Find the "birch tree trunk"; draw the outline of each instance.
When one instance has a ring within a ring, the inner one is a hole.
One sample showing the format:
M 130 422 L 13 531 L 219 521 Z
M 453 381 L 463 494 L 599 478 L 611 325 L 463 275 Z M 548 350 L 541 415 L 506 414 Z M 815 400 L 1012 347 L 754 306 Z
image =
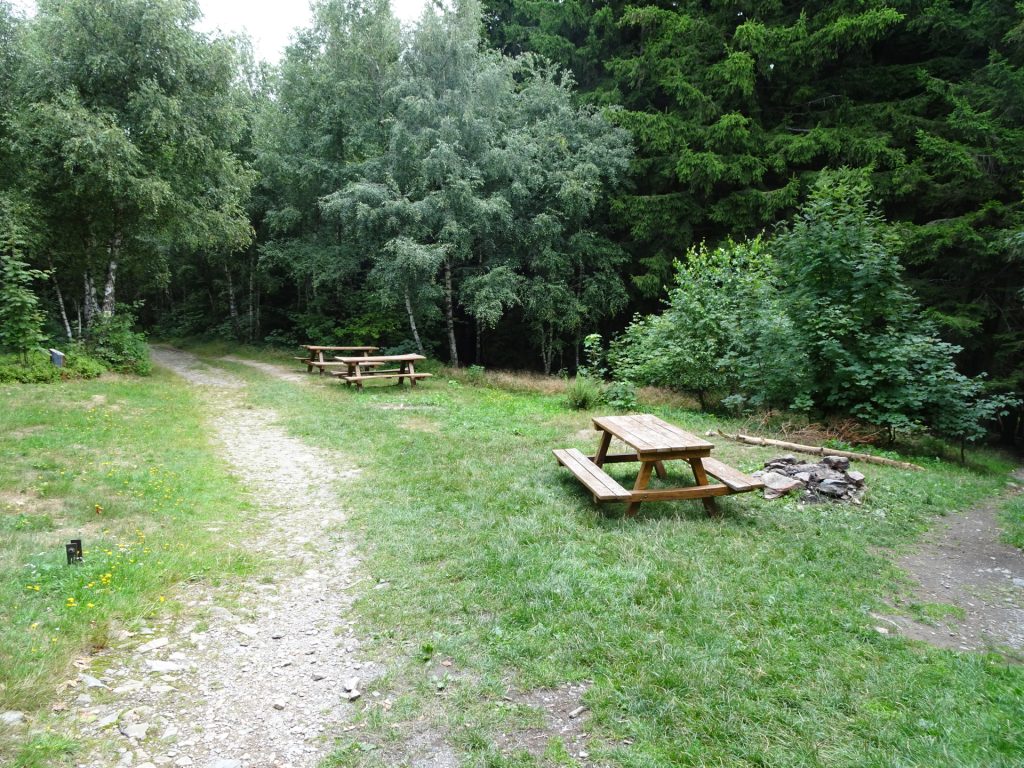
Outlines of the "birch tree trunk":
M 102 312 L 104 316 L 109 317 L 113 315 L 115 310 L 115 296 L 116 276 L 119 259 L 119 253 L 122 241 L 122 237 L 120 233 L 116 233 L 111 240 L 108 249 L 109 259 L 107 279 L 105 284 L 103 296 Z
M 229 308 L 229 314 L 236 339 L 241 339 L 241 332 L 240 323 L 233 285 L 233 281 L 230 269 L 225 261 L 224 268 L 227 281 L 227 288 Z
M 454 330 L 454 305 L 451 266 L 449 260 L 445 259 L 443 263 L 444 267 L 444 272 L 445 288 L 444 292 L 446 325 L 449 346 L 450 362 L 451 366 L 455 368 L 459 367 L 458 355 Z
M 425 355 L 425 351 L 419 335 L 415 320 L 410 298 L 407 288 L 404 293 L 405 305 L 412 334 L 419 354 Z
M 255 329 L 254 325 L 255 317 L 254 298 L 255 282 L 254 278 L 255 268 L 255 261 L 250 252 L 248 296 L 248 336 L 247 341 L 251 343 L 255 337 Z
M 109 317 L 113 315 L 115 306 L 115 295 L 116 273 L 118 265 L 117 261 L 112 259 L 109 263 L 108 268 L 108 272 L 103 294 L 103 302 L 101 311 L 104 316 Z
M 86 329 L 91 327 L 93 320 L 100 310 L 98 302 L 96 288 L 90 274 L 87 271 L 84 275 L 84 292 L 83 305 L 85 324 Z
M 68 340 L 73 341 L 73 334 L 68 317 L 60 286 L 56 275 L 56 271 L 53 266 L 52 259 L 48 259 L 49 269 L 54 283 L 56 295 L 62 321 Z

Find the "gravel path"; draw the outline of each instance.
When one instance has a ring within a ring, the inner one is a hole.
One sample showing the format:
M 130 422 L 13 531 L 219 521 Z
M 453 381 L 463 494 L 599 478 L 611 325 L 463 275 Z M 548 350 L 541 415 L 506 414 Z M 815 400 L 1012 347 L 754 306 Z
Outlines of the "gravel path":
M 985 650 L 1004 650 L 1015 656 L 1024 652 L 1024 552 L 999 540 L 1002 532 L 998 510 L 1002 496 L 989 503 L 950 517 L 949 521 L 932 532 L 917 550 L 900 558 L 898 564 L 918 583 L 912 596 L 915 602 L 954 605 L 963 612 L 963 619 L 950 618 L 938 625 L 925 624 L 905 616 L 885 616 L 904 635 L 939 647 L 962 651 Z M 1013 478 L 1018 483 L 1024 482 L 1024 471 L 1018 469 Z M 1021 490 L 1015 485 L 1008 493 L 1017 493 Z
M 185 606 L 180 616 L 131 633 L 122 631 L 95 665 L 107 671 L 97 678 L 82 672 L 83 692 L 71 704 L 69 721 L 90 746 L 88 755 L 76 755 L 76 764 L 88 768 L 177 766 L 203 768 L 302 768 L 316 765 L 331 748 L 330 737 L 339 736 L 361 688 L 380 674 L 373 664 L 360 660 L 360 631 L 348 617 L 353 588 L 360 580 L 359 566 L 343 528 L 345 517 L 334 491 L 359 471 L 338 469 L 344 462 L 287 435 L 272 412 L 244 407 L 244 382 L 183 352 L 159 347 L 152 349 L 155 362 L 197 385 L 210 417 L 208 422 L 228 462 L 255 498 L 257 510 L 251 520 L 236 523 L 259 544 L 259 551 L 281 563 L 273 583 L 244 584 L 240 590 L 187 583 L 175 597 Z

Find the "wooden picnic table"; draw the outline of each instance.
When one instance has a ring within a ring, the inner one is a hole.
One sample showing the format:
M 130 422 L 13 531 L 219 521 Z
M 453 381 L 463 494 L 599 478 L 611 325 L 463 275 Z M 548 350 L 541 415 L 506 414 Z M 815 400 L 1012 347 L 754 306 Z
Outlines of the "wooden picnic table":
M 709 515 L 717 513 L 713 497 L 750 491 L 763 487 L 763 483 L 711 457 L 713 444 L 650 414 L 597 417 L 593 419 L 594 428 L 602 434 L 598 448 L 594 456 L 586 456 L 577 449 L 561 449 L 553 451 L 559 463 L 569 469 L 592 493 L 595 501 L 627 501 L 627 516 L 635 515 L 641 502 L 687 499 L 701 499 Z M 681 459 L 691 467 L 696 484 L 692 486 L 648 489 L 652 472 L 664 481 L 668 477 L 663 462 Z M 602 469 L 604 463 L 639 462 L 640 469 L 632 490 L 626 489 Z M 613 436 L 627 445 L 633 452 L 614 454 L 608 453 Z M 722 482 L 711 482 L 710 475 Z
M 324 352 L 362 352 L 365 356 L 379 348 L 375 346 L 334 346 L 312 345 L 299 345 L 308 351 L 307 356 L 295 358 L 307 365 L 307 373 L 311 373 L 314 367 L 318 367 L 321 376 L 327 368 L 344 366 L 336 359 L 329 361 L 325 360 Z
M 347 371 L 331 371 L 332 375 L 342 378 L 348 385 L 355 384 L 360 390 L 366 380 L 396 378 L 400 386 L 407 377 L 413 387 L 419 379 L 431 377 L 431 373 L 416 373 L 414 364 L 427 358 L 421 354 L 401 354 L 399 355 L 368 355 L 353 357 L 338 357 L 334 359 L 346 366 Z M 385 368 L 379 367 L 388 364 L 398 365 L 394 368 Z

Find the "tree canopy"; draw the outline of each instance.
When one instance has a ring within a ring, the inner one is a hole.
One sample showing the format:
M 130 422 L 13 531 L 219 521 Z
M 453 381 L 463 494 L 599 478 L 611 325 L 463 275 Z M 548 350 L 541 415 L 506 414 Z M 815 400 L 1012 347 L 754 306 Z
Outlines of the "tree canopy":
M 1024 7 L 1010 0 L 952 4 L 938 0 L 735 4 L 680 2 L 473 0 L 430 4 L 416 24 L 402 28 L 385 0 L 316 0 L 310 27 L 298 30 L 279 65 L 254 62 L 247 41 L 195 32 L 199 9 L 193 0 L 41 0 L 35 17 L 22 18 L 0 0 L 0 199 L 19 233 L 9 285 L 33 292 L 45 314 L 42 335 L 80 339 L 110 326 L 120 300 L 135 306 L 145 324 L 166 335 L 212 334 L 254 341 L 369 343 L 436 354 L 450 362 L 574 370 L 587 335 L 624 333 L 621 349 L 661 338 L 663 354 L 630 362 L 637 374 L 671 378 L 685 359 L 696 391 L 709 395 L 721 381 L 696 381 L 711 348 L 670 330 L 681 306 L 712 340 L 729 328 L 729 388 L 752 403 L 858 410 L 866 397 L 818 374 L 845 370 L 823 337 L 793 350 L 783 337 L 805 331 L 826 316 L 855 368 L 884 347 L 907 371 L 920 364 L 983 416 L 983 393 L 1021 393 L 1024 381 Z M 769 353 L 801 375 L 790 382 L 753 363 Z M 810 229 L 810 216 L 827 200 L 828 214 Z M 644 317 L 666 298 L 667 312 Z

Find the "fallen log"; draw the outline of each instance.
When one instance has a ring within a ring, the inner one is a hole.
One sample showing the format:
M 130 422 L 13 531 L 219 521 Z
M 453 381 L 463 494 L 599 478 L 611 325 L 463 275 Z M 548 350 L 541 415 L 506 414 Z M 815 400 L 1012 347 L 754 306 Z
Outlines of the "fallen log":
M 911 470 L 925 470 L 922 466 L 908 462 L 899 461 L 874 455 L 821 447 L 812 446 L 739 434 L 728 434 L 718 430 L 718 434 L 726 438 L 747 444 L 776 447 L 797 452 L 823 456 L 828 455 L 842 456 L 854 460 Z

